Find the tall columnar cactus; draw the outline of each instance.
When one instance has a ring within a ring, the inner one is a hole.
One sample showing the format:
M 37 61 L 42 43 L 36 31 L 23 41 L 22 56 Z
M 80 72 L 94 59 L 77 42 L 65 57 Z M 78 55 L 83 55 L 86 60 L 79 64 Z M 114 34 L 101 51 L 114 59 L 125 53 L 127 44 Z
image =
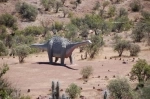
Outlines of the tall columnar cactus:
M 57 82 L 56 91 L 56 99 L 59 99 L 59 82 Z
M 105 91 L 104 95 L 104 99 L 107 99 L 107 92 Z
M 59 88 L 60 90 L 59 83 L 58 81 L 55 87 L 55 84 L 53 80 L 52 83 L 52 88 L 51 86 L 52 92 L 52 99 L 70 99 L 63 94 L 61 97 L 60 95 Z
M 52 98 L 55 99 L 55 84 L 53 80 L 52 83 Z

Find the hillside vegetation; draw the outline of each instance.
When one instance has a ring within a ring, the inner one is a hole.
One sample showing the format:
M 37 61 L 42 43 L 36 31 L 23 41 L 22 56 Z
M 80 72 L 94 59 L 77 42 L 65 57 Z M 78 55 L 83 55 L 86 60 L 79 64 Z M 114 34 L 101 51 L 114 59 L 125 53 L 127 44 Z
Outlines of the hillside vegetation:
M 67 38 L 71 41 L 76 42 L 89 39 L 92 41 L 92 44 L 84 47 L 80 47 L 80 52 L 84 53 L 85 57 L 81 56 L 82 60 L 87 59 L 95 59 L 103 47 L 110 47 L 114 49 L 118 53 L 118 57 L 124 56 L 123 52 L 126 51 L 130 53 L 129 57 L 137 57 L 141 50 L 146 47 L 149 51 L 150 41 L 150 0 L 0 0 L 0 56 L 2 57 L 11 56 L 15 57 L 16 55 L 19 59 L 19 63 L 24 63 L 26 57 L 30 54 L 38 53 L 43 51 L 38 49 L 30 48 L 31 44 L 40 42 L 44 42 L 50 38 L 55 35 Z M 145 85 L 150 77 L 150 68 L 148 63 L 144 60 L 138 60 L 131 70 L 131 80 L 135 80 L 135 79 L 139 82 L 135 90 L 141 89 L 138 93 L 140 98 L 144 94 L 147 98 L 147 90 L 149 90 L 149 85 Z M 117 80 L 112 81 L 108 87 L 109 90 L 113 92 L 114 91 L 115 83 L 123 84 L 127 90 L 131 93 L 126 92 L 118 94 L 116 93 L 110 93 L 112 99 L 134 99 L 134 95 L 131 90 L 130 86 L 126 80 L 118 78 Z M 144 73 L 135 70 L 143 68 L 139 66 L 145 66 Z M 140 91 L 143 91 L 144 93 L 140 93 Z M 126 97 L 127 94 L 130 97 Z

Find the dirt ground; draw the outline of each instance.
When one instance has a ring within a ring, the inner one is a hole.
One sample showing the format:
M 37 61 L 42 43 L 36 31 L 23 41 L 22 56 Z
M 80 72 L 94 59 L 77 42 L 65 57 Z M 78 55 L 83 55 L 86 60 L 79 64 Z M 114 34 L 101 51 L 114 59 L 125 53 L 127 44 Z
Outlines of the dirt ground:
M 35 55 L 31 55 L 29 56 L 25 59 L 25 63 L 21 64 L 18 63 L 18 58 L 16 57 L 14 58 L 10 57 L 0 58 L 0 63 L 8 63 L 10 68 L 10 69 L 6 75 L 6 76 L 10 82 L 11 81 L 14 86 L 20 89 L 23 94 L 27 94 L 32 96 L 32 99 L 36 99 L 39 95 L 46 96 L 50 93 L 51 83 L 53 81 L 59 81 L 60 85 L 60 89 L 63 89 L 60 94 L 64 93 L 69 84 L 74 83 L 75 83 L 79 86 L 82 87 L 82 91 L 81 95 L 85 96 L 86 98 L 87 99 L 102 99 L 99 97 L 102 97 L 103 93 L 107 88 L 106 87 L 109 81 L 115 78 L 112 76 L 119 77 L 124 77 L 128 79 L 129 77 L 128 75 L 132 67 L 136 60 L 138 60 L 138 57 L 136 57 L 134 62 L 132 62 L 133 58 L 134 57 L 122 57 L 120 61 L 120 58 L 114 58 L 110 59 L 111 56 L 117 56 L 118 54 L 114 52 L 113 52 L 112 48 L 108 47 L 104 47 L 100 54 L 96 59 L 92 60 L 81 60 L 81 57 L 80 57 L 82 53 L 79 53 L 79 49 L 77 49 L 73 52 L 74 60 L 74 64 L 70 65 L 69 59 L 65 59 L 66 66 L 52 65 L 48 64 L 48 60 L 47 53 L 45 52 L 39 53 Z M 93 67 L 94 71 L 92 76 L 89 79 L 87 83 L 84 83 L 83 79 L 82 81 L 81 79 L 80 70 L 85 66 L 89 66 L 89 65 Z M 143 50 L 139 55 L 140 58 L 148 59 L 149 62 L 150 54 L 149 56 L 150 50 Z M 31 91 L 30 93 L 26 93 L 29 88 Z M 128 55 L 130 53 L 125 52 L 124 55 Z M 127 62 L 125 63 L 127 64 L 123 64 L 123 61 Z M 107 59 L 104 59 L 106 55 Z

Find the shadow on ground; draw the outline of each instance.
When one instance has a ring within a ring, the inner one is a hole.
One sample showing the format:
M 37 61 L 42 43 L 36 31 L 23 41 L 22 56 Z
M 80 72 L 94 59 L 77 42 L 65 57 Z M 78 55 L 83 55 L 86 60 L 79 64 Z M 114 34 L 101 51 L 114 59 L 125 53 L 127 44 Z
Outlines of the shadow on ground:
M 67 67 L 65 68 L 73 70 L 77 70 L 79 69 L 75 69 L 71 67 L 66 65 L 66 64 L 62 66 L 61 64 L 57 63 L 50 64 L 49 62 L 37 62 L 37 64 L 47 64 L 52 66 L 56 66 Z

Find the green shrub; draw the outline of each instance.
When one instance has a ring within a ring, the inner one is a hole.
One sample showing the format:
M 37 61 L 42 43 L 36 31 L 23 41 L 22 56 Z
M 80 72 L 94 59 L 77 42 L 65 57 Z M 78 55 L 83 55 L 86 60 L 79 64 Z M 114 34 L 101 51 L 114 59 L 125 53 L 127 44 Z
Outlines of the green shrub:
M 6 14 L 2 14 L 0 17 L 0 25 L 4 25 L 8 27 L 13 27 L 16 23 L 16 19 L 11 15 L 7 13 Z
M 93 73 L 93 69 L 92 66 L 85 66 L 87 67 L 83 67 L 80 72 L 80 74 L 81 74 L 83 79 L 88 79 L 90 75 L 94 74 Z
M 7 35 L 7 31 L 5 26 L 3 25 L 1 26 L 0 27 L 0 40 L 4 40 L 5 39 Z
M 55 6 L 56 10 L 55 13 L 58 13 L 59 9 L 59 8 L 63 6 L 61 1 L 57 1 L 55 2 Z
M 12 87 L 10 82 L 8 82 L 8 80 L 4 78 L 4 76 L 7 72 L 9 69 L 8 65 L 6 64 L 2 64 L 4 65 L 0 66 L 0 99 L 19 99 L 19 93 L 16 89 Z
M 53 6 L 54 8 L 54 0 L 40 0 L 42 5 L 44 6 L 45 10 L 45 11 L 49 11 Z
M 141 7 L 141 4 L 139 0 L 133 0 L 130 4 L 131 9 L 133 12 L 137 12 L 140 11 Z
M 68 39 L 73 41 L 77 36 L 77 33 L 78 29 L 76 25 L 72 24 L 67 24 L 65 28 L 67 31 L 65 34 L 65 37 L 68 38 Z
M 114 6 L 110 6 L 108 10 L 108 16 L 111 17 L 115 16 L 116 7 Z
M 21 96 L 20 99 L 31 99 L 31 97 L 29 96 Z
M 25 44 L 30 45 L 32 42 L 33 44 L 34 38 L 33 36 L 29 36 L 19 35 L 15 35 L 13 38 L 13 46 L 16 46 L 21 44 Z
M 127 16 L 124 16 L 120 17 L 116 17 L 114 21 L 116 23 L 113 24 L 112 31 L 115 31 L 119 33 L 120 32 L 129 30 L 132 26 L 132 24 L 128 17 Z
M 107 87 L 110 93 L 110 98 L 113 99 L 133 99 L 132 91 L 130 86 L 126 79 L 122 78 L 118 78 L 114 80 L 112 80 L 110 81 Z
M 21 17 L 28 19 L 30 21 L 35 21 L 38 14 L 38 12 L 37 8 L 24 2 L 25 3 L 18 3 L 16 6 L 17 11 L 23 16 Z
M 91 37 L 91 40 L 92 44 L 91 44 L 86 47 L 86 52 L 89 54 L 90 58 L 93 58 L 100 53 L 99 52 L 100 49 L 104 44 L 103 38 L 99 35 L 95 35 Z
M 23 32 L 25 36 L 30 36 L 28 35 L 34 36 L 42 34 L 44 30 L 43 27 L 35 26 L 28 26 L 30 27 L 26 27 L 23 31 Z
M 52 25 L 51 29 L 52 27 L 52 30 L 56 30 L 58 32 L 63 29 L 63 23 L 57 22 L 56 22 Z
M 15 48 L 15 53 L 18 57 L 19 58 L 19 62 L 22 63 L 24 62 L 24 58 L 25 58 L 29 55 L 30 51 L 30 47 L 26 45 L 20 45 Z
M 98 0 L 95 4 L 95 7 L 94 5 L 93 10 L 98 10 L 100 7 L 100 2 Z
M 150 99 L 150 86 L 146 86 L 148 87 L 144 87 L 142 90 L 142 92 L 141 99 Z
M 81 91 L 80 87 L 77 86 L 77 85 L 73 83 L 68 86 L 70 87 L 66 89 L 66 93 L 68 93 L 69 97 L 72 99 L 74 99 L 80 95 Z
M 140 46 L 135 44 L 130 44 L 130 49 L 129 47 L 130 55 L 131 56 L 137 56 L 137 55 L 140 51 Z
M 0 56 L 6 56 L 8 53 L 8 51 L 6 47 L 0 39 Z
M 119 11 L 119 15 L 118 16 L 120 17 L 129 15 L 128 14 L 128 13 L 125 8 L 120 8 Z
M 142 87 L 146 81 L 149 80 L 150 76 L 150 66 L 145 59 L 140 59 L 135 63 L 137 64 L 133 65 L 133 69 L 132 67 L 130 74 L 131 73 L 130 79 L 133 80 L 138 80 L 139 84 L 137 85 L 140 87 L 142 83 Z
M 144 37 L 145 36 L 144 31 L 144 25 L 140 22 L 138 22 L 134 29 L 132 31 L 131 37 L 133 40 L 133 41 L 137 42 L 141 42 L 141 41 Z
M 123 51 L 128 50 L 129 50 L 130 45 L 129 41 L 122 40 L 118 40 L 120 41 L 116 43 L 114 47 L 114 51 L 117 51 L 119 55 L 119 57 L 122 56 Z

